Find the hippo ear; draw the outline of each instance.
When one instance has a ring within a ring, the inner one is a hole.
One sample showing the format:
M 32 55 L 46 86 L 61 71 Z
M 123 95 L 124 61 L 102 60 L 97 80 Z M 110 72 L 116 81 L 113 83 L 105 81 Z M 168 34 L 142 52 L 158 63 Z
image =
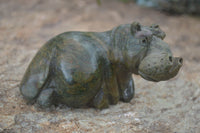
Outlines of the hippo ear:
M 141 25 L 137 22 L 133 22 L 131 25 L 131 33 L 134 34 L 139 31 L 141 31 Z
M 163 40 L 164 39 L 166 35 L 165 32 L 160 29 L 159 25 L 155 24 L 152 24 L 150 27 L 150 29 L 153 34 L 154 35 L 162 39 Z
M 149 27 L 154 28 L 159 28 L 159 25 L 157 24 L 153 24 Z

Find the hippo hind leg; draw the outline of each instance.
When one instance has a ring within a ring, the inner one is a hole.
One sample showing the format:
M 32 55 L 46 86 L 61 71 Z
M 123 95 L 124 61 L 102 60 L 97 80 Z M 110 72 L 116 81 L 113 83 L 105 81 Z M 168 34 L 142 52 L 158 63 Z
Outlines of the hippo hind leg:
M 29 78 L 23 80 L 20 86 L 20 91 L 21 93 L 27 101 L 27 102 L 31 104 L 35 102 L 36 99 L 48 83 L 48 77 L 43 77 L 42 75 L 42 77 L 39 75 L 32 75 L 34 76 L 30 76 Z
M 36 100 L 36 102 L 40 107 L 45 108 L 52 106 L 50 105 L 55 105 L 57 102 L 56 101 L 58 97 L 58 96 L 55 90 L 56 86 L 55 88 L 55 84 L 54 80 L 49 79 L 49 82 L 48 80 L 47 84 L 44 85 Z
M 34 103 L 35 101 L 35 100 L 43 88 L 44 88 L 45 84 L 48 84 L 49 80 L 51 76 L 49 73 L 50 69 L 50 65 L 52 54 L 53 56 L 53 51 L 51 50 L 47 50 L 46 47 L 42 47 L 38 52 L 31 62 L 22 80 L 19 88 L 21 93 L 28 102 L 29 103 Z
M 36 98 L 40 91 L 40 87 L 38 87 L 39 83 L 37 83 L 37 76 L 33 76 L 25 83 L 26 82 L 21 83 L 20 87 L 20 91 L 23 96 L 28 102 L 29 103 L 34 103 L 34 99 Z

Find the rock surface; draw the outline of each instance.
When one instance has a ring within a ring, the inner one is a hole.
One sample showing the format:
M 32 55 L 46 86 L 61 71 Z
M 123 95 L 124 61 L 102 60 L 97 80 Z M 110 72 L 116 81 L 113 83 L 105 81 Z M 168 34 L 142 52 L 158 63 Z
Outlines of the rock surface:
M 28 1 L 24 0 L 14 1 L 0 0 L 0 84 L 0 132 L 9 133 L 21 132 L 19 133 L 46 132 L 53 133 L 57 132 L 61 133 L 72 132 L 131 132 L 140 133 L 144 132 L 181 133 L 199 133 L 200 131 L 200 43 L 200 18 L 196 18 L 188 16 L 168 16 L 153 10 L 139 7 L 132 3 L 127 4 L 114 0 L 107 1 L 103 0 L 101 6 L 97 5 L 96 1 L 90 0 L 78 0 L 74 1 L 66 0 L 48 0 L 48 1 L 34 0 Z M 37 51 L 47 40 L 60 33 L 67 31 L 104 31 L 123 23 L 129 23 L 133 21 L 138 21 L 145 25 L 156 23 L 166 32 L 167 36 L 165 40 L 169 43 L 173 52 L 177 56 L 182 56 L 184 60 L 184 65 L 178 76 L 170 81 L 155 83 L 149 82 L 138 76 L 133 75 L 136 88 L 136 94 L 134 99 L 129 103 L 120 103 L 103 110 L 98 110 L 90 108 L 84 109 L 74 109 L 64 106 L 54 107 L 44 110 L 32 105 L 27 105 L 20 94 L 18 86 L 26 68 Z

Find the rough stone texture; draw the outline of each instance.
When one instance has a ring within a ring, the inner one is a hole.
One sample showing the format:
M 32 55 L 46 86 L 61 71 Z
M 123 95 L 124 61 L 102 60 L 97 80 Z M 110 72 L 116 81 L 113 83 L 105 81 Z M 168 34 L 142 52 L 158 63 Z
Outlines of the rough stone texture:
M 68 0 L 50 0 L 46 1 L 38 0 L 33 0 L 29 1 L 25 0 L 12 1 L 6 0 L 1 0 L 0 3 L 0 94 L 0 132 L 8 133 L 17 132 L 28 133 L 35 132 L 39 133 L 44 131 L 50 133 L 61 132 L 132 132 L 139 133 L 143 132 L 182 133 L 200 133 L 200 127 L 200 51 L 200 19 L 188 16 L 168 16 L 152 10 L 138 7 L 132 3 L 128 4 L 113 0 L 102 0 L 102 5 L 98 6 L 94 0 L 78 0 L 74 1 Z M 18 86 L 26 68 L 37 51 L 46 41 L 56 35 L 65 31 L 75 30 L 86 31 L 104 31 L 123 23 L 129 23 L 133 21 L 139 21 L 145 25 L 149 25 L 153 23 L 158 23 L 164 31 L 166 31 L 167 36 L 165 40 L 169 43 L 173 52 L 177 56 L 182 56 L 184 59 L 184 65 L 178 76 L 170 81 L 155 83 L 149 82 L 137 76 L 133 76 L 135 81 L 136 89 L 136 94 L 134 99 L 129 103 L 119 103 L 107 109 L 102 110 L 88 109 L 72 109 L 65 106 L 53 107 L 43 110 L 35 106 L 27 105 L 20 94 Z

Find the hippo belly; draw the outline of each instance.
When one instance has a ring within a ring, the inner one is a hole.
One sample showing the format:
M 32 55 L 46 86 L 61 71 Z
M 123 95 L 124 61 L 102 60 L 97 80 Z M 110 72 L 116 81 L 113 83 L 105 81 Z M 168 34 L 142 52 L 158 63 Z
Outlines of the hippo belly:
M 55 83 L 55 91 L 58 98 L 57 100 L 62 103 L 72 107 L 80 107 L 87 106 L 92 100 L 98 92 L 100 89 L 102 84 L 103 78 L 104 67 L 102 67 L 104 63 L 103 64 L 104 60 L 99 52 L 100 49 L 98 44 L 98 49 L 96 46 L 92 41 L 85 41 L 85 43 L 82 39 L 81 42 L 72 38 L 67 40 L 66 41 L 65 39 L 63 44 L 57 46 L 57 51 L 55 55 L 57 55 L 51 60 L 54 64 L 52 70 L 53 68 L 54 74 L 53 79 Z

